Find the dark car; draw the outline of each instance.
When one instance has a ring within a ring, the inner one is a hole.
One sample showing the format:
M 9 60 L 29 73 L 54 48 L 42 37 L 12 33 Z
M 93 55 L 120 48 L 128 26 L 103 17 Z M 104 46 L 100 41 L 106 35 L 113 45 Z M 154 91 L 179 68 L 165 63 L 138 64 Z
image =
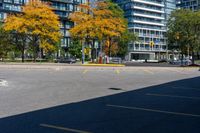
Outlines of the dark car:
M 74 58 L 59 58 L 61 59 L 57 59 L 56 62 L 59 63 L 70 63 L 68 64 L 76 63 L 76 59 Z

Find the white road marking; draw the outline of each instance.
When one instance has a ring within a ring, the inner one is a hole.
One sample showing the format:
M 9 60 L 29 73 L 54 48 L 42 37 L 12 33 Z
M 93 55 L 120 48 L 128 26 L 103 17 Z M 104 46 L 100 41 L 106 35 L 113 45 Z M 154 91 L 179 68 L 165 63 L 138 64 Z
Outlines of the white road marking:
M 85 74 L 89 71 L 87 69 L 83 71 L 83 74 Z
M 185 87 L 179 86 L 181 87 L 177 86 L 169 86 L 169 87 L 177 89 L 181 89 L 192 90 L 199 90 L 200 92 L 200 88 L 189 87 Z
M 8 82 L 5 80 L 0 79 L 0 86 L 8 86 Z
M 200 97 L 190 97 L 186 96 L 172 95 L 159 94 L 153 93 L 147 93 L 146 95 L 154 96 L 163 97 L 167 97 L 176 98 L 180 98 L 191 99 L 200 100 Z
M 151 112 L 162 113 L 166 114 L 179 115 L 183 116 L 196 117 L 200 118 L 200 115 L 195 114 L 191 114 L 179 112 L 174 112 L 168 111 L 158 110 L 146 108 L 133 107 L 125 106 L 115 105 L 107 104 L 106 106 L 117 108 L 120 108 L 134 110 L 139 110 Z
M 92 133 L 90 132 L 79 130 L 68 128 L 58 126 L 46 124 L 40 124 L 40 126 L 44 127 L 57 129 L 71 132 L 78 133 Z

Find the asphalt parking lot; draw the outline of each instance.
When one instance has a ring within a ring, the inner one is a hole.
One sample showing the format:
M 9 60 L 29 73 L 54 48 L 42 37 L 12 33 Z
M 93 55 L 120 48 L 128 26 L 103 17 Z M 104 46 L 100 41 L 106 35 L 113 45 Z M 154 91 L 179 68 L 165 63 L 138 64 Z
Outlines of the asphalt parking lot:
M 63 133 L 67 132 L 72 133 L 158 133 L 200 133 L 200 72 L 198 68 L 154 67 L 97 67 L 65 66 L 19 66 L 9 65 L 7 66 L 0 66 L 0 132 L 5 133 Z

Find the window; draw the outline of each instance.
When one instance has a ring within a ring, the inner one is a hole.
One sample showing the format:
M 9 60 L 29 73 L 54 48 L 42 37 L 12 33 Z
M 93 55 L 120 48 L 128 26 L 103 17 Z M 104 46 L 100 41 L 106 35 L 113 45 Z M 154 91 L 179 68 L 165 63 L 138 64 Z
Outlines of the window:
M 3 13 L 0 13 L 0 20 L 3 20 L 4 18 Z
M 3 2 L 12 3 L 12 0 L 3 0 L 5 1 Z

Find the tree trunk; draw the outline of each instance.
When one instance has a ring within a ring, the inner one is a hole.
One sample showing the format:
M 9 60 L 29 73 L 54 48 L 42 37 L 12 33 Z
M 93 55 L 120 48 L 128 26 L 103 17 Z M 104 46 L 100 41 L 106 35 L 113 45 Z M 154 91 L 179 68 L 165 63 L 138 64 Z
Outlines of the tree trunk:
M 91 53 L 92 63 L 94 63 L 95 53 L 94 44 L 95 46 L 95 41 L 94 38 L 92 44 Z
M 108 56 L 111 57 L 111 38 L 109 38 L 109 47 Z
M 33 48 L 34 56 L 33 54 L 34 58 L 34 62 L 36 62 L 36 59 L 37 57 L 39 44 L 38 40 L 39 40 L 37 36 L 34 36 L 33 44 Z
M 102 41 L 103 40 L 99 41 L 100 51 L 100 55 L 98 55 L 98 59 L 99 57 L 98 62 L 100 64 L 102 64 L 102 48 L 103 50 L 102 45 Z
M 24 62 L 25 55 L 24 57 L 25 51 L 25 42 L 23 40 L 22 44 L 23 43 L 21 51 L 21 56 L 23 64 Z
M 34 60 L 33 62 L 36 62 L 37 54 L 37 49 L 35 45 L 33 53 L 34 52 L 33 54 Z
M 197 52 L 197 58 L 199 61 L 200 57 L 199 52 Z
M 181 53 L 181 66 L 183 66 L 183 53 Z
M 21 54 L 22 61 L 24 64 L 24 49 L 22 49 Z

